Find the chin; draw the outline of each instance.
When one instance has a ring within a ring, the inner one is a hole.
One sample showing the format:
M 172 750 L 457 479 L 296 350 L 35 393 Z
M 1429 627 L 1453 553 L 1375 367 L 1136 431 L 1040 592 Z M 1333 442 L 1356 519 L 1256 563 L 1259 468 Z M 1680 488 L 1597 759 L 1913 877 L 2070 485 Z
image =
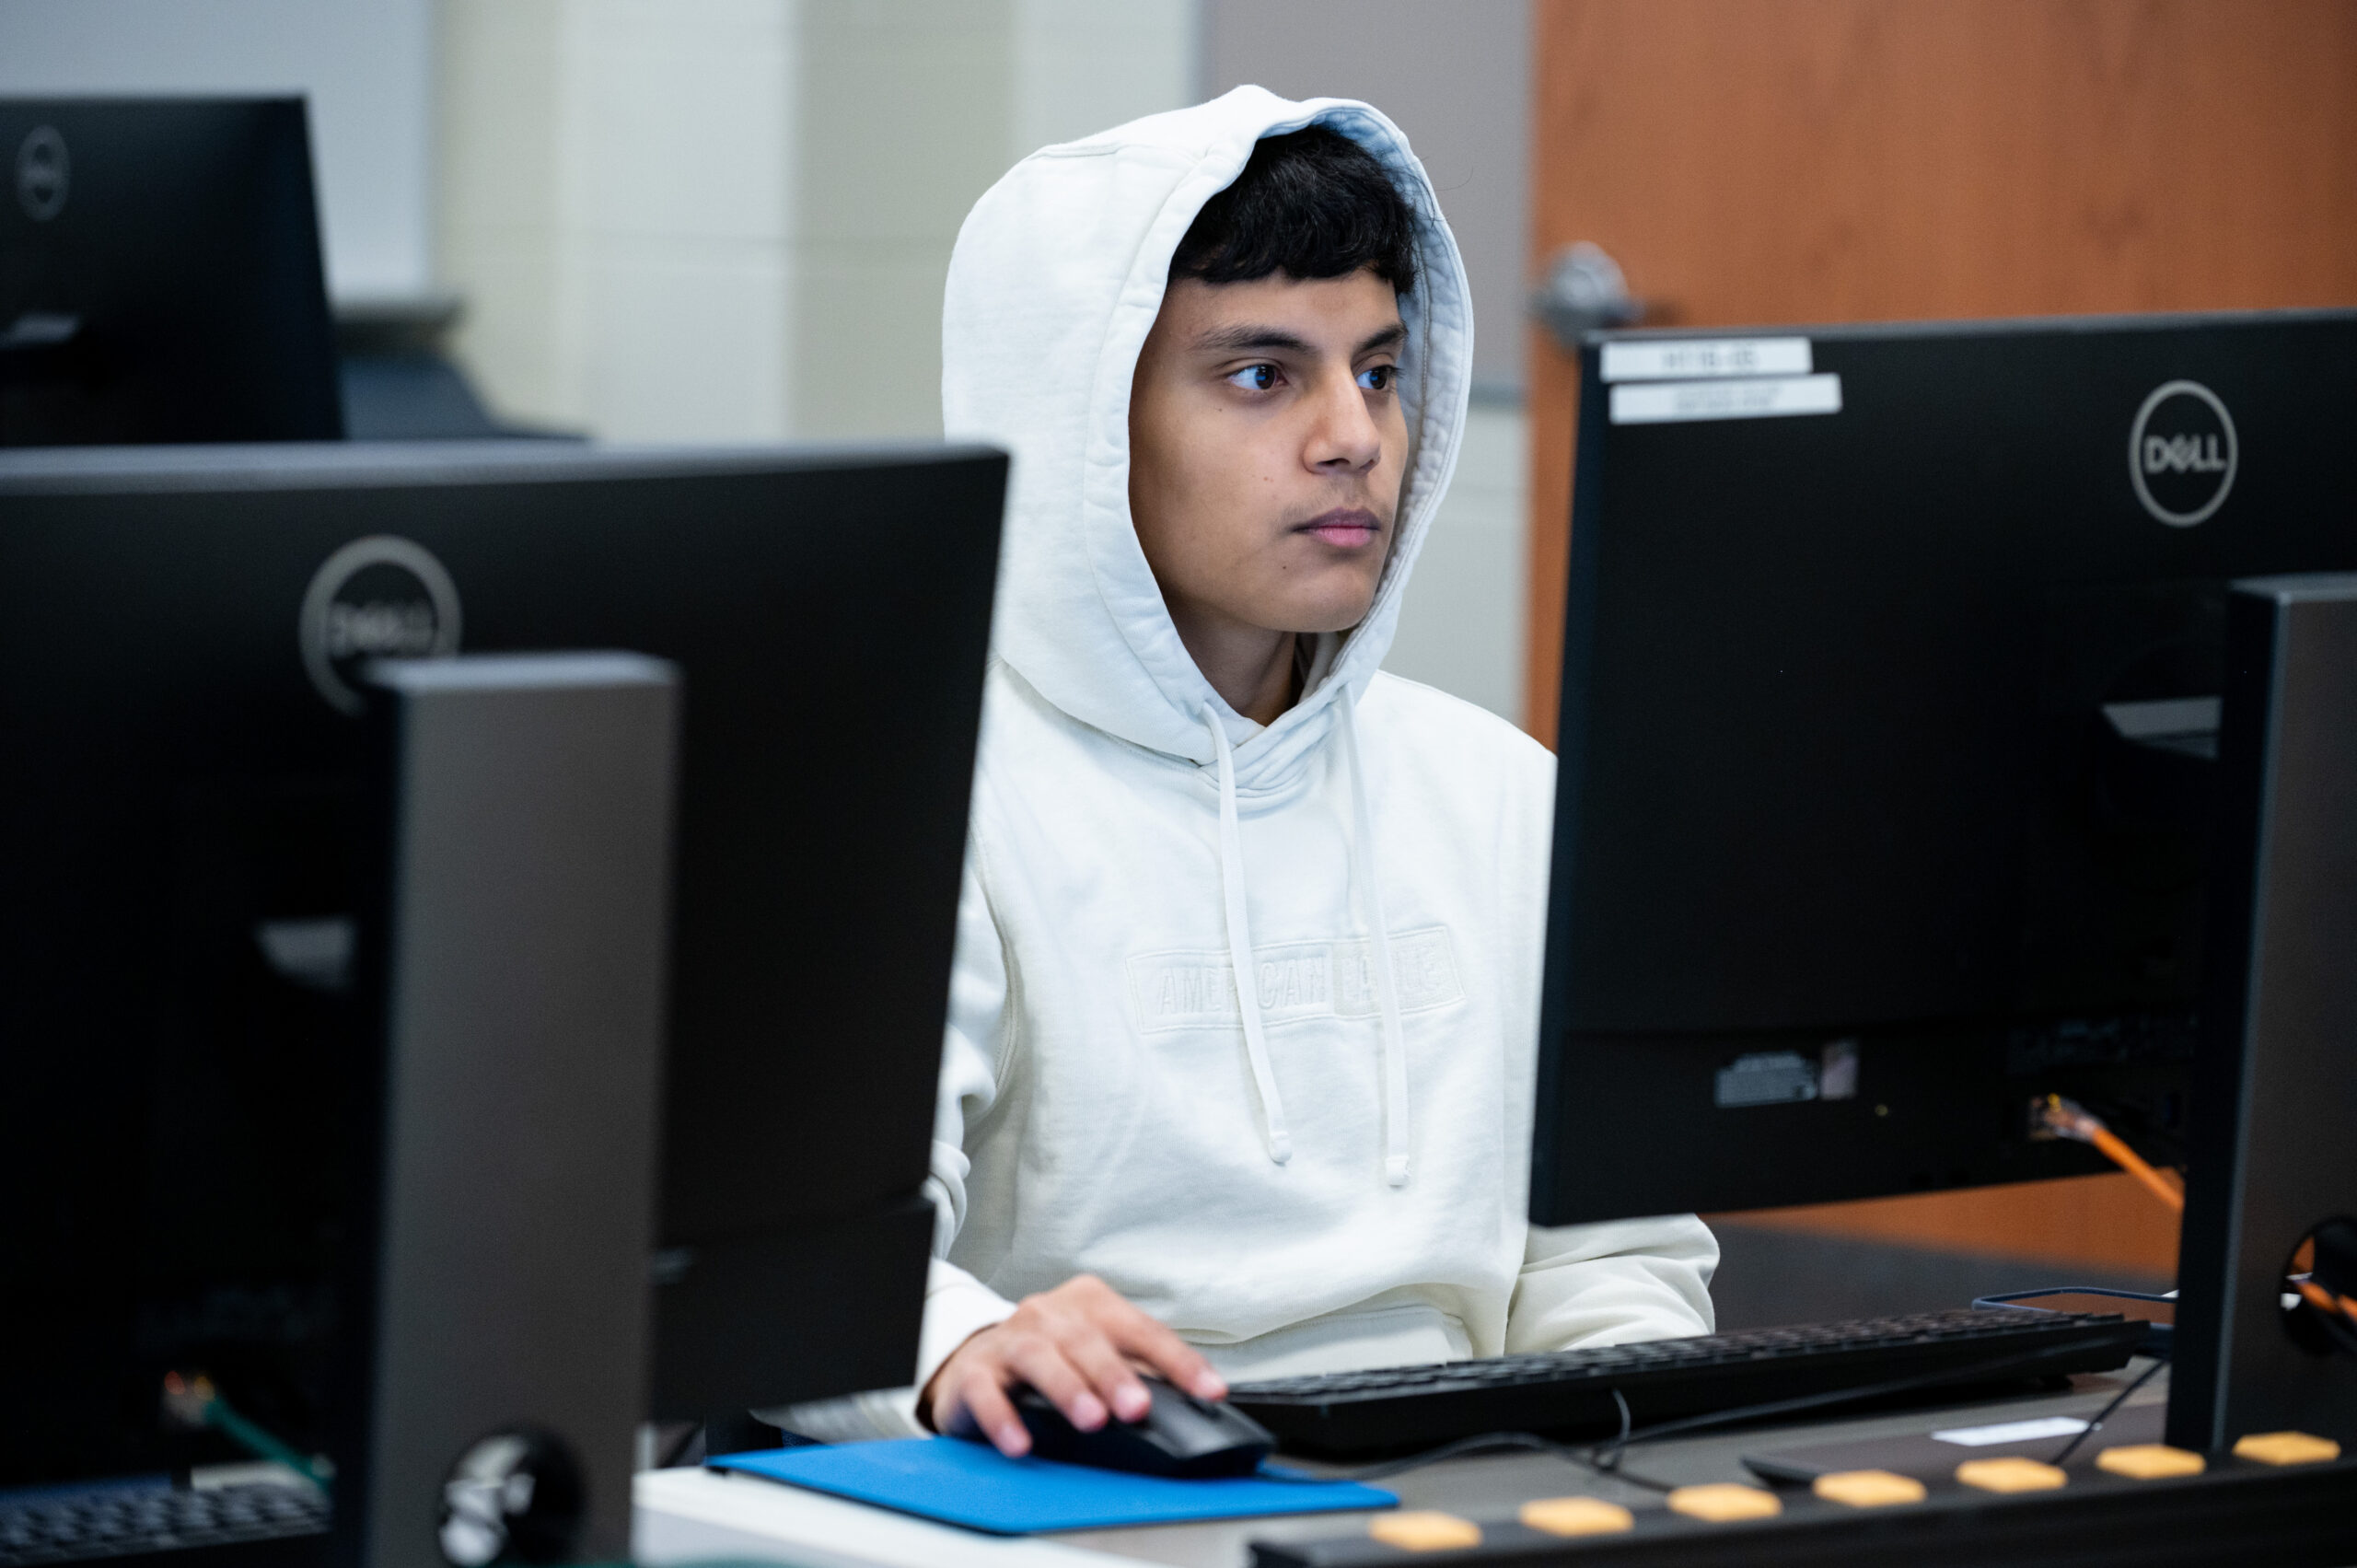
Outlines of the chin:
M 1288 631 L 1297 635 L 1346 632 L 1363 622 L 1373 604 L 1380 574 L 1367 569 L 1371 563 L 1320 563 L 1321 569 L 1298 573 L 1295 581 L 1282 585 L 1285 591 L 1269 595 L 1258 608 L 1259 611 L 1243 616 L 1253 624 Z
M 1289 618 L 1292 630 L 1298 635 L 1347 632 L 1358 626 L 1365 618 L 1371 608 L 1373 596 L 1370 592 L 1346 605 L 1331 605 L 1305 610 L 1301 614 Z

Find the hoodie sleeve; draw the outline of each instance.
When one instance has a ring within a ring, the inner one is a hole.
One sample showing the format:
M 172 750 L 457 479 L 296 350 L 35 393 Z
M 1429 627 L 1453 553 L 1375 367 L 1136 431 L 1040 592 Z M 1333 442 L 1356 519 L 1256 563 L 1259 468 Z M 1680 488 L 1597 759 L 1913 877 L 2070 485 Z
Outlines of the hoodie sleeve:
M 969 1160 L 963 1150 L 964 1129 L 987 1112 L 999 1095 L 997 1048 L 1002 1039 L 1008 989 L 1004 950 L 974 862 L 970 855 L 962 877 L 956 944 L 929 1176 L 923 1190 L 935 1204 L 935 1230 L 914 1383 L 922 1390 L 943 1362 L 972 1334 L 1010 1316 L 1016 1306 L 946 1258 L 966 1216 Z
M 1515 1353 L 1688 1336 L 1713 1331 L 1714 1315 L 1707 1286 L 1720 1256 L 1716 1240 L 1696 1215 L 1674 1215 L 1563 1227 L 1529 1226 L 1519 1278 L 1509 1306 L 1504 1351 Z

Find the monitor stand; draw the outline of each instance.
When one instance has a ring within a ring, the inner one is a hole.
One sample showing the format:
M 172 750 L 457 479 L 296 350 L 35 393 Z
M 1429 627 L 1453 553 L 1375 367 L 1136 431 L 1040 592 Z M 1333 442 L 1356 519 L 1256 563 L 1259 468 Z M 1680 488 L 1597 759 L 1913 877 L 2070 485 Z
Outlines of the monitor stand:
M 552 655 L 422 660 L 372 667 L 371 718 L 383 779 L 381 916 L 364 917 L 360 993 L 378 1021 L 383 1082 L 371 1279 L 354 1283 L 349 1434 L 339 1456 L 333 1560 L 343 1568 L 441 1568 L 447 1562 L 614 1561 L 629 1553 L 633 1433 L 644 1411 L 661 1068 L 678 685 L 670 666 L 628 654 Z
M 2227 680 L 2220 748 L 2221 830 L 2213 859 L 2201 1053 L 2197 1063 L 2167 1433 L 2171 1445 L 2216 1453 L 2248 1434 L 2293 1429 L 2357 1446 L 2357 1361 L 2305 1306 L 2286 1310 L 2284 1277 L 2301 1241 L 2319 1225 L 2357 1215 L 2357 575 L 2256 578 L 2235 583 L 2229 607 Z

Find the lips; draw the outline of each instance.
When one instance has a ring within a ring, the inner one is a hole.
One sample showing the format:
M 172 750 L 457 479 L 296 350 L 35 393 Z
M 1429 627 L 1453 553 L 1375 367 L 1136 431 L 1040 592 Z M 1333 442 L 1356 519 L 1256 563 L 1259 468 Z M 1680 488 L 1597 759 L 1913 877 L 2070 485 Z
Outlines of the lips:
M 1381 524 L 1373 513 L 1364 509 L 1335 509 L 1296 526 L 1294 532 L 1309 534 L 1336 548 L 1349 550 L 1361 549 L 1373 543 L 1381 537 Z

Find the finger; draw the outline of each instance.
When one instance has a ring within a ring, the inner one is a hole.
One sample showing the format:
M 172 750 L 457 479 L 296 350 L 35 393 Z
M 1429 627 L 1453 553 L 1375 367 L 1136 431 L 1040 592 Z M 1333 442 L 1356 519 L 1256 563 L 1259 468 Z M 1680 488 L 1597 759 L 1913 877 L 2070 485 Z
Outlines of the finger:
M 1030 1437 L 999 1382 L 995 1366 L 978 1366 L 968 1374 L 958 1388 L 959 1415 L 986 1435 L 997 1449 L 1009 1458 L 1021 1458 L 1031 1446 Z
M 1068 1358 L 1062 1344 L 1045 1335 L 1027 1336 L 1009 1346 L 1006 1358 L 1009 1368 L 1058 1408 L 1075 1428 L 1093 1432 L 1103 1426 L 1109 1414 L 1105 1404 L 1092 1389 L 1086 1378 Z
M 1114 1414 L 1124 1423 L 1143 1420 L 1151 1409 L 1151 1396 L 1136 1372 L 1132 1361 L 1107 1333 L 1093 1321 L 1081 1324 L 1060 1342 L 1065 1354 Z
M 1160 1322 L 1124 1302 L 1124 1311 L 1116 1323 L 1109 1325 L 1114 1342 L 1127 1354 L 1144 1362 L 1175 1386 L 1207 1400 L 1224 1400 L 1228 1392 L 1225 1383 L 1197 1351 Z
M 928 1404 L 931 1424 L 937 1433 L 954 1435 L 973 1435 L 981 1429 L 967 1401 L 965 1385 L 976 1363 L 971 1356 L 962 1356 L 944 1365 L 928 1387 Z

